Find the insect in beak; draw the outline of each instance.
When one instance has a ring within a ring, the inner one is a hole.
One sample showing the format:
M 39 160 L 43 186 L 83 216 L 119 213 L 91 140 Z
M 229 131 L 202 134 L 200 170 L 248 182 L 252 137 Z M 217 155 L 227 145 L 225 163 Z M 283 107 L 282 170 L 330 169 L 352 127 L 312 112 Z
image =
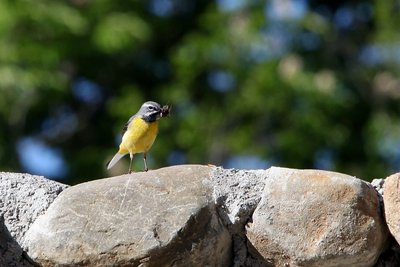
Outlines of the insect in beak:
M 166 105 L 164 105 L 161 109 L 161 117 L 165 117 L 169 116 L 169 115 L 171 111 L 172 106 Z

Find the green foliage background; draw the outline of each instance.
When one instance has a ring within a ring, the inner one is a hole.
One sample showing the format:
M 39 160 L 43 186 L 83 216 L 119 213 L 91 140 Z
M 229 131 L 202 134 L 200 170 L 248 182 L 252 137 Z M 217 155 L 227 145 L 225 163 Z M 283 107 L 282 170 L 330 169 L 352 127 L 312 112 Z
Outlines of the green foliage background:
M 119 164 L 110 172 L 106 172 L 105 164 L 116 151 L 122 126 L 144 101 L 151 100 L 174 106 L 172 116 L 161 121 L 159 136 L 150 153 L 150 169 L 180 163 L 191 163 L 223 165 L 227 167 L 267 167 L 274 165 L 295 168 L 322 168 L 351 174 L 367 180 L 385 176 L 400 169 L 400 137 L 399 108 L 400 90 L 399 69 L 400 58 L 399 1 L 308 1 L 304 0 L 266 1 L 204 1 L 158 0 L 149 1 L 81 0 L 60 1 L 0 0 L 0 166 L 3 171 L 23 171 L 40 173 L 28 163 L 55 169 L 49 176 L 71 184 L 126 172 L 128 159 Z M 48 151 L 63 161 L 59 165 L 45 155 Z M 135 169 L 142 169 L 141 156 L 136 156 Z M 40 144 L 41 149 L 30 149 L 31 143 Z

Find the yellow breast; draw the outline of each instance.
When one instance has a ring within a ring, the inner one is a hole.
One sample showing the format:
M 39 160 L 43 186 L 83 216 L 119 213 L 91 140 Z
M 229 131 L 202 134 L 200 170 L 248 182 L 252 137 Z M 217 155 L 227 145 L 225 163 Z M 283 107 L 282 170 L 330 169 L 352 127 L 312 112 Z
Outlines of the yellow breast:
M 128 153 L 140 153 L 147 152 L 150 148 L 154 142 L 158 132 L 158 121 L 153 122 L 149 123 L 138 117 L 132 120 L 122 138 L 122 143 L 121 141 L 119 153 L 125 154 Z

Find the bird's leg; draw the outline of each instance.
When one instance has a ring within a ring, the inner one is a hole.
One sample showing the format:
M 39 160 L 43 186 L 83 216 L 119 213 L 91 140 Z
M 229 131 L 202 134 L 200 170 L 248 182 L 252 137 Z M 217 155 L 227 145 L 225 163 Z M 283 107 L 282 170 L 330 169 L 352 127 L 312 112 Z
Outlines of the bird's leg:
M 130 152 L 130 163 L 128 172 L 129 174 L 132 173 L 132 168 L 133 154 L 134 153 Z
M 146 159 L 147 157 L 147 152 L 144 152 L 143 156 L 144 164 L 144 168 L 145 166 L 144 171 L 147 172 L 148 170 Z

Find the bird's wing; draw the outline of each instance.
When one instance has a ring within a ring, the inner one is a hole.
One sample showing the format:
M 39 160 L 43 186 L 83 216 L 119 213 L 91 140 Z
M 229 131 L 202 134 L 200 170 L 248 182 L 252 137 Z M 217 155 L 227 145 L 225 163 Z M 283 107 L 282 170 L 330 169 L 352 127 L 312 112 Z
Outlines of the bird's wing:
M 127 123 L 124 125 L 122 132 L 122 136 L 124 135 L 128 128 L 130 124 L 136 116 L 137 115 L 132 115 L 134 116 L 131 116 Z

